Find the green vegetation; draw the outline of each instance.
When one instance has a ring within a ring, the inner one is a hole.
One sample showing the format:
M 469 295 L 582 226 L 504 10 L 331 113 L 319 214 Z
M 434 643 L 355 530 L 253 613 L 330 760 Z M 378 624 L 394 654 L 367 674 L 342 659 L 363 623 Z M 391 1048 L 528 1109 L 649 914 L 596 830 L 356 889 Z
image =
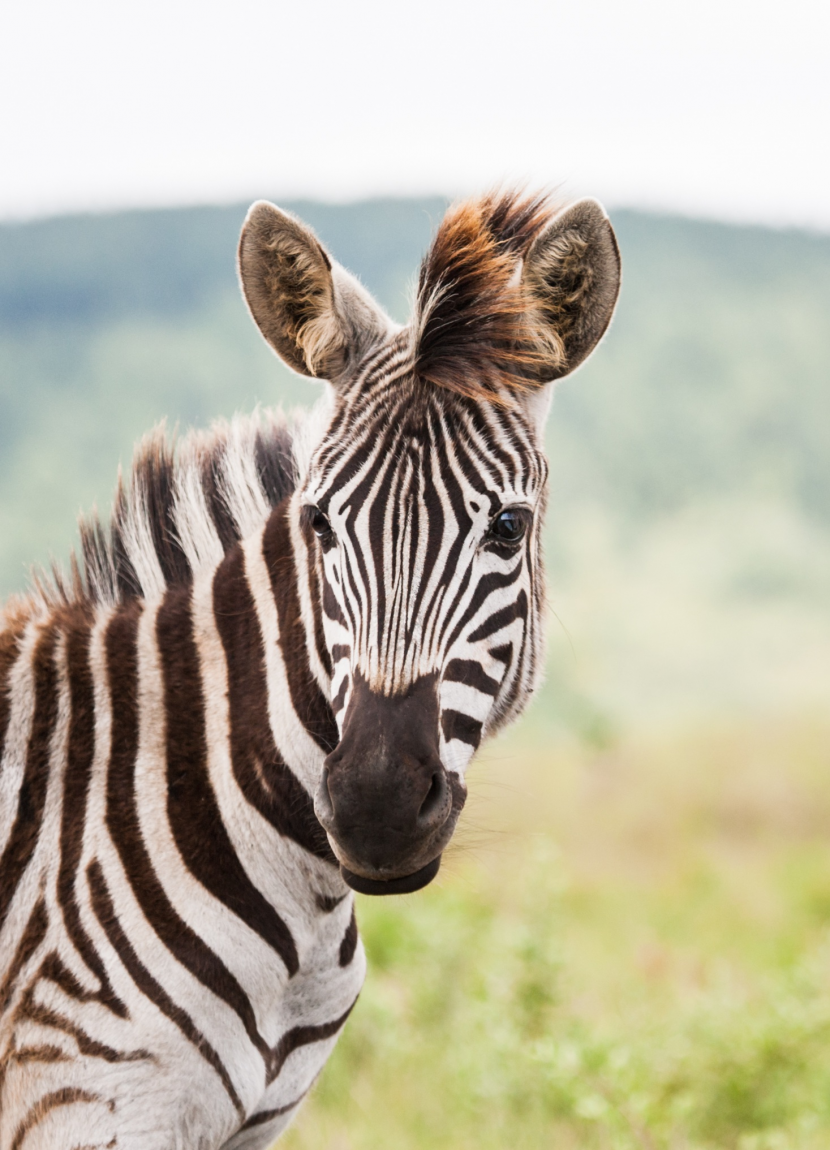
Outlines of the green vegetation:
M 718 727 L 659 739 L 628 738 L 602 751 L 560 740 L 542 751 L 538 740 L 518 734 L 494 747 L 473 773 L 473 807 L 466 825 L 467 842 L 452 852 L 433 888 L 403 900 L 360 899 L 359 916 L 371 974 L 340 1045 L 285 1144 L 291 1150 L 515 1150 L 818 1150 L 830 1144 L 830 785 L 826 768 L 830 729 L 825 718 Z
M 615 218 L 624 258 L 624 290 L 614 327 L 597 355 L 557 395 L 549 435 L 552 469 L 548 548 L 551 605 L 548 680 L 522 724 L 484 751 L 472 772 L 469 811 L 436 884 L 406 900 L 360 900 L 359 914 L 370 960 L 370 979 L 334 1057 L 284 1144 L 294 1150 L 451 1149 L 817 1150 L 830 1144 L 830 444 L 830 238 L 620 212 Z M 108 503 L 119 459 L 127 465 L 133 440 L 163 416 L 185 428 L 260 402 L 309 403 L 316 387 L 283 371 L 253 331 L 234 284 L 233 252 L 244 209 L 238 206 L 70 219 L 0 227 L 0 593 L 24 587 L 27 563 L 67 555 L 78 510 Z M 295 206 L 401 320 L 418 258 L 444 205 L 436 200 Z

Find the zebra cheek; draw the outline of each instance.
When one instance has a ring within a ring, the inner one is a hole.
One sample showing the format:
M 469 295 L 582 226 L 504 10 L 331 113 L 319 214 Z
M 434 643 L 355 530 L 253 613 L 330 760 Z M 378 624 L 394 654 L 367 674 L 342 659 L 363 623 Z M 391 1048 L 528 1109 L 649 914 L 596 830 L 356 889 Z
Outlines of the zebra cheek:
M 477 677 L 471 661 L 453 659 L 447 666 L 440 693 L 440 752 L 445 768 L 462 778 L 482 740 L 484 729 L 492 707 L 495 686 L 479 667 Z M 470 677 L 476 682 L 476 687 L 469 682 Z
M 467 769 L 475 753 L 475 749 L 457 740 L 452 740 L 448 743 L 442 740 L 440 751 L 442 761 L 446 771 L 463 779 Z

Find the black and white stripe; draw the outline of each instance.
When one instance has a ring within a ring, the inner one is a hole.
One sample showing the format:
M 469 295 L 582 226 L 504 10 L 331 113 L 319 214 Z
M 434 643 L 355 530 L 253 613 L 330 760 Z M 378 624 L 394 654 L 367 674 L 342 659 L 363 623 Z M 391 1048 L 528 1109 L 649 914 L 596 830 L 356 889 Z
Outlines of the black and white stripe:
M 2 634 L 2 814 L 0 913 L 2 1080 L 0 1146 L 57 1138 L 56 1145 L 223 1145 L 267 1145 L 314 1081 L 360 989 L 364 963 L 354 924 L 353 905 L 312 808 L 307 786 L 337 736 L 326 701 L 308 670 L 288 522 L 289 499 L 272 511 L 257 480 L 265 520 L 245 542 L 232 544 L 220 563 L 145 597 L 122 597 L 121 602 L 33 602 Z M 127 551 L 126 561 L 157 579 L 161 556 Z M 182 1094 L 199 1099 L 188 1114 Z
M 355 672 L 384 694 L 400 694 L 419 677 L 440 668 L 444 762 L 461 771 L 481 738 L 520 711 L 532 689 L 540 666 L 539 614 L 543 593 L 538 528 L 548 469 L 532 424 L 523 409 L 498 409 L 489 404 L 420 387 L 409 378 L 379 376 L 369 395 L 359 384 L 339 394 L 333 429 L 322 442 L 300 498 L 325 512 L 339 543 L 326 551 L 307 541 L 318 562 L 323 593 L 323 620 L 333 665 L 332 704 L 337 716 L 345 714 Z M 520 548 L 507 554 L 483 545 L 490 521 L 503 506 L 527 506 L 535 522 Z M 347 450 L 338 432 L 343 425 L 352 429 Z

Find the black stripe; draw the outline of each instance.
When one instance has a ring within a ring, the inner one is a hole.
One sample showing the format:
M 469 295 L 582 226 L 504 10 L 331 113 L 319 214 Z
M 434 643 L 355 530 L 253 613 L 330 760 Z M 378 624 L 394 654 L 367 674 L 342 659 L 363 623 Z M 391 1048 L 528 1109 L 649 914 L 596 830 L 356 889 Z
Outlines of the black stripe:
M 514 603 L 501 609 L 488 618 L 472 633 L 467 638 L 471 644 L 487 638 L 518 619 L 527 619 L 527 597 L 523 588 Z
M 5 738 L 10 717 L 11 707 L 11 697 L 9 689 L 9 680 L 20 651 L 20 642 L 22 635 L 22 629 L 18 630 L 5 629 L 0 632 L 0 764 L 2 763 Z
M 308 573 L 308 589 L 313 611 L 314 623 L 314 644 L 317 655 L 326 676 L 331 677 L 333 668 L 332 661 L 325 639 L 323 620 L 323 613 L 321 609 L 321 583 L 323 577 L 322 569 L 318 570 L 319 558 L 319 550 L 314 546 L 316 539 L 312 542 L 307 536 L 305 539 L 306 561 Z M 310 524 L 306 529 L 306 534 L 310 529 Z
M 339 1018 L 321 1025 L 305 1025 L 297 1026 L 286 1032 L 273 1049 L 267 1075 L 267 1084 L 270 1085 L 278 1076 L 285 1062 L 293 1051 L 303 1046 L 327 1039 L 333 1036 L 342 1028 L 358 999 L 354 1001 Z
M 343 707 L 350 684 L 350 675 L 345 675 L 343 679 L 336 695 L 332 698 L 331 703 L 332 710 L 337 714 Z
M 273 512 L 266 526 L 263 537 L 263 554 L 270 577 L 272 590 L 278 613 L 281 652 L 285 666 L 291 701 L 297 716 L 321 749 L 327 753 L 334 749 L 339 737 L 334 716 L 310 669 L 305 630 L 302 620 L 297 583 L 297 575 L 290 535 L 289 504 L 285 503 Z
M 318 908 L 324 913 L 331 913 L 343 900 L 346 896 L 348 892 L 337 896 L 324 895 L 319 893 L 315 894 L 315 902 Z
M 107 629 L 106 644 L 112 707 L 111 755 L 107 783 L 107 826 L 132 890 L 151 927 L 174 957 L 203 984 L 237 1013 L 255 1047 L 262 1052 L 267 1048 L 258 1031 L 252 1007 L 243 989 L 221 960 L 176 912 L 156 874 L 140 829 L 135 794 L 135 769 L 138 744 L 138 677 L 137 632 L 141 604 L 130 605 L 113 617 Z
M 456 420 L 452 439 L 455 456 L 468 481 L 474 489 L 485 495 L 490 503 L 490 515 L 494 514 L 500 504 L 499 492 L 503 483 L 502 474 L 493 459 L 481 445 L 475 435 L 475 421 L 469 417 L 469 412 L 465 412 L 463 416 Z
M 152 1060 L 152 1055 L 145 1050 L 122 1052 L 94 1039 L 75 1022 L 56 1011 L 34 1000 L 34 985 L 27 992 L 16 1013 L 17 1017 L 23 1018 L 45 1028 L 54 1029 L 66 1034 L 75 1040 L 79 1051 L 83 1056 L 99 1058 L 111 1064 L 147 1060 Z
M 16 981 L 21 971 L 43 941 L 45 937 L 48 924 L 48 919 L 45 902 L 42 897 L 36 904 L 30 916 L 19 942 L 14 956 L 7 968 L 4 980 L 0 988 L 0 1015 L 5 1010 L 14 991 Z
M 276 506 L 291 494 L 296 487 L 297 477 L 293 450 L 292 435 L 287 425 L 271 420 L 266 427 L 257 429 L 255 439 L 255 457 L 258 477 L 267 500 L 271 506 Z
M 461 401 L 466 406 L 471 424 L 485 444 L 489 459 L 483 455 L 483 459 L 490 465 L 494 476 L 496 472 L 495 463 L 490 464 L 490 460 L 497 461 L 515 483 L 518 477 L 517 470 L 517 461 L 499 444 L 488 419 L 494 409 L 492 404 L 479 402 L 471 399 L 465 399 Z M 499 475 L 497 481 L 500 486 L 503 481 Z M 481 450 L 477 448 L 477 454 L 481 454 Z
M 457 739 L 474 747 L 478 747 L 481 739 L 482 729 L 482 723 L 461 712 L 451 709 L 445 709 L 442 713 L 441 719 L 444 738 L 447 742 Z
M 348 965 L 352 962 L 357 947 L 358 937 L 358 930 L 356 920 L 354 907 L 353 906 L 349 923 L 340 945 L 339 952 L 339 964 L 342 968 Z
M 525 445 L 519 437 L 517 422 L 512 413 L 505 410 L 501 410 L 494 405 L 488 403 L 485 409 L 487 420 L 492 422 L 501 432 L 508 441 L 512 450 L 511 452 L 505 452 L 501 449 L 508 461 L 507 465 L 511 482 L 514 488 L 519 488 L 521 479 L 521 469 L 527 458 L 527 450 Z M 498 442 L 497 434 L 492 431 L 487 439 L 495 446 Z
M 522 629 L 521 639 L 516 664 L 516 672 L 505 696 L 501 701 L 502 713 L 509 713 L 517 701 L 521 688 L 526 682 L 528 676 L 521 674 L 526 671 L 525 662 L 525 654 L 529 641 L 529 627 L 525 625 Z M 524 603 L 525 619 L 527 618 L 527 601 L 525 597 Z M 530 672 L 534 669 L 531 663 Z
M 245 1122 L 241 1128 L 242 1131 L 250 1129 L 270 1122 L 296 1108 L 302 1101 L 305 1096 L 305 1091 L 301 1096 L 282 1106 L 265 1111 L 261 1111 L 253 1115 Z
M 228 551 L 239 541 L 240 535 L 238 527 L 228 508 L 225 492 L 223 465 L 227 450 L 226 441 L 222 441 L 206 458 L 202 467 L 201 482 L 207 506 L 224 552 Z
M 457 530 L 444 561 L 446 571 L 456 574 L 466 540 L 474 524 L 467 509 L 465 494 L 451 465 L 445 439 L 435 431 L 432 440 L 435 453 L 435 466 L 440 472 L 455 519 Z M 429 620 L 447 594 L 448 586 L 446 581 L 439 580 L 426 607 L 425 620 Z M 471 570 L 468 565 L 449 608 L 445 613 L 446 620 L 452 618 L 458 604 L 466 591 L 471 575 Z M 442 528 L 444 521 L 442 508 L 441 515 Z M 435 502 L 441 503 L 436 493 Z
M 443 676 L 444 681 L 457 682 L 470 686 L 487 695 L 495 696 L 501 683 L 487 675 L 479 663 L 472 660 L 452 659 L 444 671 Z
M 70 701 L 70 722 L 61 816 L 60 859 L 56 886 L 57 898 L 69 938 L 78 955 L 98 981 L 101 990 L 85 997 L 94 998 L 120 1018 L 129 1018 L 128 1008 L 113 991 L 103 963 L 82 923 L 76 895 L 76 887 L 86 821 L 88 795 L 95 744 L 95 710 L 93 677 L 89 661 L 90 625 L 80 613 L 69 622 L 66 631 L 66 659 Z
M 369 583 L 367 561 L 372 561 L 376 569 L 382 572 L 383 506 L 387 499 L 395 497 L 390 486 L 401 480 L 394 469 L 394 462 L 401 450 L 400 442 L 404 434 L 404 427 L 399 421 L 384 425 L 382 446 L 377 449 L 377 440 L 382 428 L 377 428 L 366 450 L 355 451 L 340 476 L 330 478 L 330 487 L 340 486 L 348 481 L 349 473 L 356 473 L 363 468 L 360 481 L 351 492 L 350 501 L 353 507 L 361 509 L 372 492 L 380 472 L 384 476 L 376 499 L 370 510 L 370 517 L 380 515 L 380 530 L 377 523 L 370 524 L 370 553 L 366 554 L 355 532 L 356 516 L 349 516 L 345 530 L 351 544 L 351 551 L 357 570 L 357 581 L 349 569 L 347 577 L 355 591 L 362 586 L 368 593 Z M 378 581 L 376 611 L 379 622 L 378 633 L 383 634 L 383 622 L 386 616 L 385 582 L 382 577 Z M 358 637 L 359 644 L 368 621 L 365 608 L 359 620 Z M 367 469 L 364 464 L 369 455 L 377 451 L 373 465 Z M 396 521 L 392 530 L 397 531 L 400 525 Z M 380 563 L 377 557 L 380 548 Z
M 514 567 L 505 572 L 491 571 L 480 579 L 468 605 L 454 627 L 447 641 L 447 649 L 451 650 L 465 628 L 473 619 L 494 592 L 506 589 L 516 583 L 521 576 L 523 569 L 523 561 L 520 557 Z M 498 627 L 488 630 L 490 621 L 498 618 L 505 612 L 514 608 L 504 608 L 483 622 L 468 638 L 468 642 L 472 643 L 493 633 Z M 525 592 L 521 591 L 519 597 L 525 596 Z
M 318 857 L 336 863 L 324 831 L 315 816 L 311 797 L 284 761 L 275 744 L 269 718 L 264 644 L 253 598 L 245 575 L 243 551 L 236 547 L 217 570 L 213 583 L 214 618 L 223 646 L 227 663 L 231 753 L 234 776 L 245 797 L 278 832 L 288 837 Z M 290 970 L 296 970 L 296 954 L 294 950 Z
M 139 990 L 163 1013 L 173 1022 L 217 1073 L 240 1119 L 244 1119 L 245 1112 L 228 1072 L 221 1059 L 187 1013 L 173 1002 L 162 987 L 142 964 L 119 922 L 100 864 L 97 860 L 92 860 L 87 870 L 93 910 L 97 918 L 124 967 Z
M 68 969 L 55 951 L 51 951 L 45 957 L 38 973 L 38 979 L 46 979 L 55 983 L 67 996 L 82 1002 L 98 1000 L 100 996 L 98 992 L 91 992 L 82 985 L 73 972 Z
M 359 590 L 354 578 L 349 548 L 342 549 L 342 586 L 343 604 L 341 609 L 328 581 L 325 582 L 323 597 L 323 608 L 328 617 L 334 619 L 350 630 L 359 650 L 363 639 L 363 629 L 367 622 L 367 611 L 361 608 Z M 352 591 L 352 597 L 357 600 L 358 614 L 356 618 L 348 590 Z M 334 605 L 334 612 L 330 613 L 329 604 Z
M 348 626 L 347 621 L 339 603 L 332 591 L 329 583 L 324 578 L 323 583 L 322 606 L 325 616 L 344 627 Z
M 377 480 L 377 472 L 382 469 L 382 477 L 375 491 L 368 518 L 369 550 L 376 573 L 376 601 L 374 605 L 378 635 L 384 635 L 387 609 L 383 559 L 385 531 L 384 524 L 387 509 L 391 502 L 394 507 L 400 499 L 400 469 L 396 470 L 392 465 L 397 446 L 390 443 L 379 454 L 374 465 L 365 475 L 352 497 L 355 506 L 361 508 Z M 358 560 L 358 575 L 368 593 L 368 573 L 365 567 L 362 551 L 350 520 L 347 530 Z M 392 520 L 392 534 L 391 545 L 394 565 L 403 515 L 395 514 Z
M 156 634 L 164 687 L 164 703 L 167 720 L 167 811 L 170 827 L 183 862 L 199 883 L 278 953 L 292 976 L 300 966 L 295 944 L 287 925 L 250 879 L 242 865 L 227 832 L 209 776 L 204 712 L 205 708 L 198 651 L 194 637 L 190 589 L 184 588 L 169 592 L 157 613 Z M 257 636 L 255 616 L 252 628 L 253 603 L 240 602 L 242 591 L 248 592 L 242 569 L 242 551 L 236 546 L 219 567 L 213 583 L 238 610 L 232 621 L 235 630 L 248 621 L 248 633 L 240 637 L 249 655 L 260 655 L 260 676 L 264 675 L 261 650 L 251 649 L 250 639 Z M 246 673 L 245 661 L 228 664 L 228 695 L 237 701 L 245 686 L 238 681 Z M 244 729 L 246 716 L 231 715 L 231 747 L 236 750 L 239 740 L 232 735 L 236 727 Z M 247 620 L 240 614 L 249 605 Z
M 41 1096 L 32 1108 L 28 1112 L 23 1120 L 18 1126 L 9 1145 L 9 1150 L 19 1150 L 30 1131 L 38 1125 L 54 1110 L 61 1107 L 78 1103 L 104 1102 L 101 1096 L 75 1087 L 65 1087 L 54 1092 Z M 108 1108 L 113 1109 L 114 1105 L 111 1101 Z
M 428 586 L 439 558 L 446 524 L 443 506 L 431 473 L 438 467 L 447 486 L 446 475 L 436 448 L 435 412 L 430 404 L 427 421 L 427 434 L 425 438 L 423 452 L 423 467 L 420 477 L 420 495 L 426 507 L 426 516 L 422 527 L 426 532 L 426 543 L 424 547 L 419 586 L 412 604 L 411 619 L 416 620 L 421 612 Z M 450 492 L 450 498 L 456 518 L 456 524 L 460 523 L 463 532 L 463 519 L 470 523 L 463 501 L 461 509 L 456 508 Z M 452 552 L 446 569 L 454 570 Z M 425 622 L 429 617 L 429 606 L 423 615 Z M 430 607 L 435 604 L 436 589 L 433 593 Z M 455 550 L 457 540 L 452 544 Z
M 16 815 L 6 847 L 0 860 L 0 930 L 4 924 L 21 879 L 34 853 L 39 837 L 47 790 L 51 741 L 58 714 L 57 674 L 54 658 L 56 633 L 52 627 L 44 631 L 38 642 L 32 658 L 34 675 L 34 712 L 23 779 L 18 793 Z

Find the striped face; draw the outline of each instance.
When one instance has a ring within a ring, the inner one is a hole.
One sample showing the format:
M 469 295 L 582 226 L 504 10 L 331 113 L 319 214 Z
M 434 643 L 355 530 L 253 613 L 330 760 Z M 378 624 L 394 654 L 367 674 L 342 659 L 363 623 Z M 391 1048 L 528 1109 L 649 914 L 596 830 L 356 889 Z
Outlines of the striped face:
M 585 200 L 557 213 L 545 197 L 506 192 L 456 206 L 447 213 L 421 266 L 412 321 L 401 330 L 298 220 L 267 203 L 254 204 L 243 228 L 239 252 L 240 277 L 251 313 L 268 343 L 296 372 L 330 381 L 335 409 L 306 469 L 294 502 L 295 526 L 309 558 L 303 615 L 315 638 L 310 658 L 336 715 L 341 740 L 325 764 L 314 806 L 348 882 L 357 889 L 383 894 L 416 889 L 432 879 L 465 799 L 464 772 L 482 738 L 521 710 L 533 686 L 540 660 L 539 530 L 547 468 L 536 439 L 552 383 L 583 363 L 608 326 L 619 289 L 619 251 L 601 205 Z
M 331 671 L 330 692 L 342 742 L 328 761 L 316 808 L 345 869 L 363 879 L 362 890 L 377 880 L 400 880 L 433 865 L 451 836 L 465 796 L 464 772 L 481 739 L 517 713 L 529 698 L 540 663 L 540 611 L 542 599 L 539 540 L 547 466 L 537 444 L 535 421 L 519 401 L 506 408 L 419 383 L 408 370 L 405 352 L 386 351 L 370 362 L 353 385 L 338 392 L 330 425 L 313 455 L 304 485 L 298 495 L 301 528 L 319 580 L 322 625 Z

